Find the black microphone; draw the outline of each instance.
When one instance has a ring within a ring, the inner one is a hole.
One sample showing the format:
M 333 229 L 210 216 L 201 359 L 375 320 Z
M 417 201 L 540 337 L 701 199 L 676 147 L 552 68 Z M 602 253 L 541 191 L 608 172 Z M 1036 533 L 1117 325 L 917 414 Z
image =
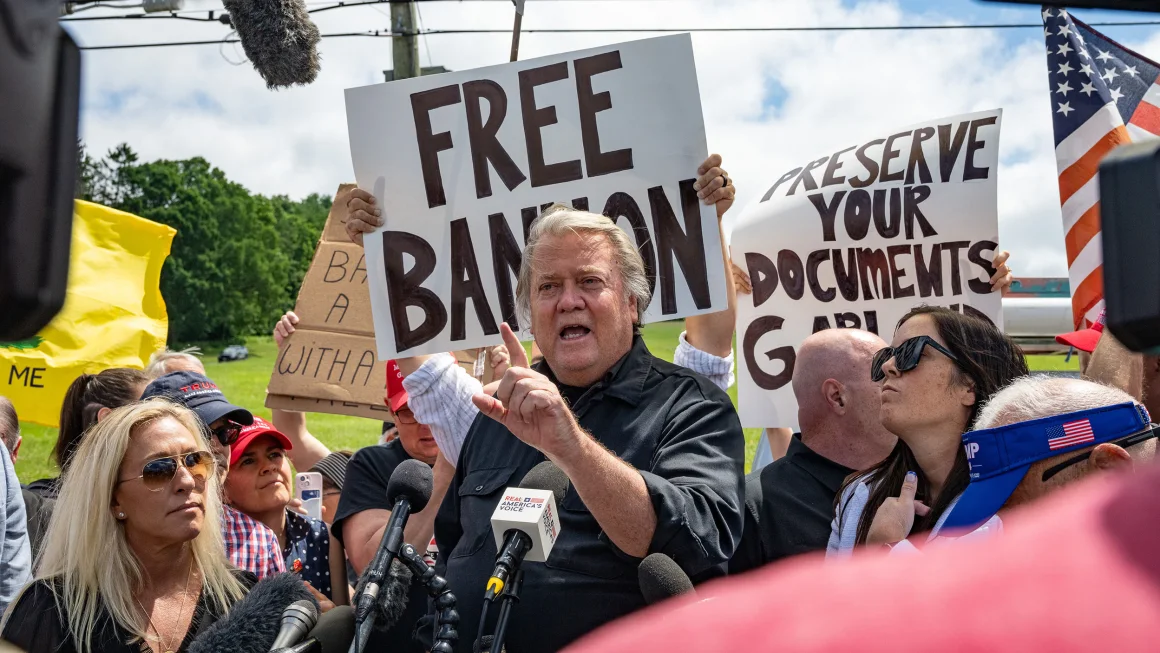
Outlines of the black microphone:
M 665 554 L 654 553 L 647 556 L 638 567 L 638 582 L 643 596 L 647 604 L 651 605 L 668 599 L 687 594 L 696 594 L 695 590 L 689 577 L 674 560 Z
M 283 573 L 263 579 L 254 585 L 246 596 L 233 605 L 226 615 L 205 629 L 190 646 L 189 653 L 267 653 L 281 630 L 281 620 L 286 607 L 298 601 L 306 601 L 316 606 L 315 600 L 298 575 L 289 573 Z
M 283 649 L 277 653 L 347 653 L 355 634 L 354 613 L 350 606 L 339 606 L 332 609 L 320 617 L 317 624 L 309 633 L 305 641 L 291 648 Z
M 270 650 L 272 651 L 286 648 L 300 642 L 315 625 L 319 617 L 319 608 L 311 601 L 299 600 L 286 607 L 282 614 L 281 627 Z
M 319 30 L 310 18 L 304 0 L 224 0 L 224 5 L 229 14 L 229 19 L 238 36 L 246 55 L 270 88 L 310 84 L 316 77 L 320 69 L 317 45 L 320 40 Z
M 375 610 L 381 584 L 387 579 L 391 563 L 396 559 L 403 544 L 404 529 L 410 514 L 425 509 L 433 490 L 433 477 L 431 468 L 423 462 L 412 459 L 398 465 L 389 479 L 387 489 L 387 501 L 392 505 L 391 514 L 379 547 L 374 558 L 364 571 L 356 591 L 356 610 L 355 615 L 356 631 L 355 644 L 351 647 L 358 652 L 363 650 L 369 637 L 375 621 Z
M 570 484 L 567 477 L 552 461 L 544 461 L 535 466 L 524 477 L 517 489 L 505 489 L 504 496 L 492 517 L 493 529 L 497 534 L 505 523 L 510 527 L 503 532 L 503 542 L 498 552 L 494 569 L 488 581 L 485 600 L 491 600 L 501 592 L 508 581 L 516 572 L 527 554 L 538 545 L 540 550 L 552 548 L 557 533 L 545 533 L 539 521 L 520 524 L 509 522 L 503 514 L 508 503 L 509 496 L 520 496 L 518 490 L 534 489 L 551 492 L 553 500 L 560 500 Z M 555 515 L 549 514 L 545 517 L 554 523 L 558 521 Z M 538 561 L 543 561 L 545 555 Z

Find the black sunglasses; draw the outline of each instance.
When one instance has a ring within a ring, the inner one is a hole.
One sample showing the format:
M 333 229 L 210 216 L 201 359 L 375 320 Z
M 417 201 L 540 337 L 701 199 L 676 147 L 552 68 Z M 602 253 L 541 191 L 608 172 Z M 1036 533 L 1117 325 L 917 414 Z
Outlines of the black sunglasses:
M 874 356 L 871 367 L 871 380 L 875 382 L 881 382 L 886 376 L 882 368 L 887 361 L 894 357 L 896 369 L 900 372 L 907 372 L 916 368 L 921 359 L 924 347 L 929 346 L 941 353 L 957 364 L 959 360 L 953 353 L 929 336 L 923 335 L 907 339 L 897 347 L 887 347 L 880 350 Z
M 119 479 L 118 484 L 141 479 L 148 490 L 158 491 L 164 488 L 176 475 L 179 467 L 185 467 L 193 477 L 204 481 L 213 471 L 215 464 L 214 457 L 207 451 L 196 451 L 183 454 L 158 458 L 146 462 L 143 466 L 141 475 L 126 479 Z
M 211 429 L 215 437 L 225 446 L 231 446 L 236 442 L 244 426 L 228 419 L 224 424 L 215 428 Z
M 1118 445 L 1125 449 L 1139 443 L 1155 437 L 1160 437 L 1160 426 L 1156 425 L 1152 425 L 1149 429 L 1116 440 L 1108 441 L 1109 443 Z M 1068 459 L 1044 471 L 1042 475 L 1042 481 L 1045 482 L 1068 467 L 1079 463 L 1090 458 L 1092 450 L 1091 450 Z

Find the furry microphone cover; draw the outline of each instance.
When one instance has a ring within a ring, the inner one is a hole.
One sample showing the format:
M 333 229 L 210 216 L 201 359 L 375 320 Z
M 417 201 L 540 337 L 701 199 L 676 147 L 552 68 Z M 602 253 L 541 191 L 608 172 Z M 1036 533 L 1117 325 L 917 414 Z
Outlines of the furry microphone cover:
M 317 607 L 317 603 L 299 576 L 291 573 L 283 573 L 260 580 L 242 600 L 238 601 L 226 615 L 206 629 L 190 646 L 189 653 L 266 653 L 274 642 L 281 626 L 281 616 L 286 607 L 299 600 L 308 600 Z
M 224 0 L 224 4 L 247 56 L 270 88 L 310 84 L 316 77 L 320 68 L 320 59 L 317 51 L 320 35 L 318 28 L 311 20 L 303 0 Z

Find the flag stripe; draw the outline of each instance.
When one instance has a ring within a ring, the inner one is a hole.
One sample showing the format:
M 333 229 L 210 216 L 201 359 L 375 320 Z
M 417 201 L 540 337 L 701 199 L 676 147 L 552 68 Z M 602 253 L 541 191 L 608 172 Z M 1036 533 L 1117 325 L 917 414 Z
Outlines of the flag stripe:
M 1103 299 L 1102 292 L 1103 285 L 1102 280 L 1102 264 L 1090 273 L 1077 284 L 1073 275 L 1072 282 L 1073 294 L 1072 298 L 1073 316 L 1076 329 L 1084 328 L 1083 321 L 1093 307 Z
M 1150 139 L 1156 139 L 1158 136 L 1133 123 L 1129 123 L 1126 128 L 1133 143 L 1146 141 Z
M 1065 170 L 1081 159 L 1090 149 L 1104 138 L 1109 131 L 1124 124 L 1122 119 L 1114 103 L 1108 103 L 1098 111 L 1075 131 L 1062 140 L 1056 148 L 1056 157 L 1059 170 Z
M 1069 265 L 1075 276 L 1082 280 L 1088 276 L 1093 271 L 1102 264 L 1102 233 L 1097 233 L 1087 242 L 1081 251 L 1077 253 L 1071 261 Z
M 1076 223 L 1070 227 L 1065 236 L 1066 251 L 1069 262 L 1074 260 L 1094 236 L 1100 235 L 1101 228 L 1098 202 L 1084 213 Z
M 1160 108 L 1143 100 L 1137 108 L 1130 120 L 1130 124 L 1135 125 L 1154 135 L 1160 134 Z
M 1071 230 L 1076 223 L 1094 206 L 1098 203 L 1099 193 L 1098 172 L 1091 180 L 1073 194 L 1062 206 L 1062 210 L 1065 234 Z
M 1118 145 L 1129 143 L 1130 139 L 1124 126 L 1120 125 L 1109 131 L 1082 156 L 1073 164 L 1062 171 L 1059 176 L 1060 196 L 1062 202 L 1066 202 L 1072 195 L 1090 181 L 1098 171 L 1098 166 L 1103 157 Z
M 1142 99 L 1142 102 L 1146 102 L 1160 107 L 1160 80 L 1156 80 L 1148 89 L 1145 93 Z

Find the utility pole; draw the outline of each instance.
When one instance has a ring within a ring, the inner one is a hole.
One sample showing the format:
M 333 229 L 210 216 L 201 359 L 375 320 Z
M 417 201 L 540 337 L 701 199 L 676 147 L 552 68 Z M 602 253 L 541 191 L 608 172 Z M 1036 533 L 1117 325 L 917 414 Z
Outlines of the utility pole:
M 392 32 L 397 35 L 392 38 L 393 66 L 393 79 L 401 79 L 417 77 L 421 75 L 418 45 L 418 39 L 416 35 L 416 10 L 413 2 L 402 2 L 391 0 L 391 22 Z

